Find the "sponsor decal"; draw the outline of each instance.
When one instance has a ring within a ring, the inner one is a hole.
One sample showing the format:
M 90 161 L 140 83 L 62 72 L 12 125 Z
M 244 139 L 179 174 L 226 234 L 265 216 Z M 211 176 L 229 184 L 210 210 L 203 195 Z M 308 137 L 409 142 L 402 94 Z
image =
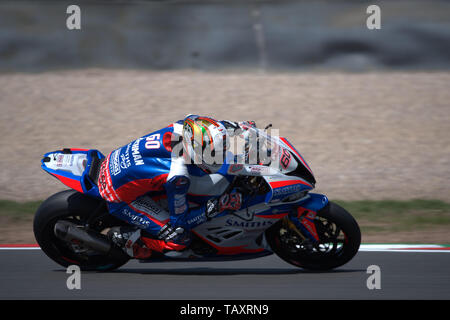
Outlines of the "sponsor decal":
M 263 167 L 259 166 L 248 166 L 249 169 L 251 173 L 259 173 L 263 171 Z
M 62 154 L 58 154 L 58 155 L 56 158 L 56 166 L 59 167 L 71 167 L 73 164 L 74 160 L 74 156 L 72 155 Z
M 280 159 L 280 164 L 283 169 L 287 169 L 291 161 L 291 156 L 290 152 L 285 149 L 282 149 L 282 155 Z
M 100 175 L 99 179 L 98 180 L 98 184 L 101 185 L 102 189 L 106 189 L 107 187 L 106 176 L 104 172 L 103 171 Z
M 204 213 L 200 214 L 191 219 L 187 220 L 187 223 L 190 225 L 195 223 L 196 224 L 200 224 L 206 221 L 206 217 Z
M 316 212 L 310 211 L 306 214 L 307 219 L 308 218 L 311 219 L 315 219 L 316 215 Z
M 144 163 L 141 153 L 140 155 L 139 147 L 140 141 L 144 138 L 140 138 L 136 140 L 135 141 L 131 147 L 131 154 L 132 154 L 135 165 L 139 166 L 140 165 L 144 165 Z
M 316 212 L 308 210 L 306 210 L 302 212 L 300 217 L 300 221 L 305 228 L 310 232 L 313 237 L 317 240 L 319 239 L 314 222 L 314 220 L 316 216 Z M 302 208 L 297 208 L 298 212 L 300 212 Z
M 302 187 L 301 185 L 297 184 L 295 185 L 291 185 L 278 188 L 275 188 L 273 191 L 273 196 L 277 196 L 289 194 L 301 191 Z
M 270 220 L 258 221 L 236 221 L 231 219 L 227 219 L 229 220 L 226 220 L 226 225 L 229 226 L 245 228 L 266 228 L 272 225 L 274 222 Z
M 114 188 L 112 184 L 111 176 L 109 170 L 110 156 L 110 154 L 102 164 L 100 170 L 99 180 L 98 184 L 99 188 L 99 191 L 102 197 L 106 200 L 110 202 L 120 202 L 121 200 L 115 192 Z
M 259 165 L 251 165 L 247 166 L 247 170 L 248 170 L 250 175 L 270 175 L 271 173 L 271 168 L 267 166 Z
M 58 167 L 62 167 L 63 162 L 64 158 L 64 155 L 60 154 L 57 157 L 56 162 L 56 166 Z
M 129 149 L 130 151 L 131 144 L 128 144 L 126 149 L 124 153 L 122 154 L 120 154 L 120 168 L 122 169 L 126 169 L 130 167 L 131 166 L 131 162 L 129 154 Z
M 242 164 L 231 164 L 229 167 L 229 173 L 236 173 L 240 171 L 244 168 L 244 165 Z
M 157 215 L 163 211 L 163 209 L 159 207 L 157 203 L 152 200 L 151 198 L 146 197 L 135 201 L 131 204 L 138 210 L 143 211 L 147 213 L 149 213 L 153 215 Z
M 174 208 L 175 214 L 180 214 L 184 213 L 187 209 L 186 198 L 185 194 L 175 194 L 174 197 Z
M 101 166 L 100 171 L 99 177 L 98 180 L 98 184 L 100 188 L 100 192 L 101 192 L 107 188 L 107 178 L 105 173 L 106 167 L 106 162 L 108 161 L 104 161 Z
M 110 163 L 110 171 L 114 176 L 118 175 L 121 171 L 120 162 L 120 149 L 118 149 L 111 154 Z
M 301 220 L 302 225 L 309 231 L 316 240 L 320 239 L 319 238 L 317 234 L 315 226 L 313 222 L 307 219 L 302 219 L 304 220 Z
M 121 212 L 130 219 L 130 223 L 131 223 L 140 227 L 146 228 L 149 227 L 150 223 L 150 221 L 144 218 L 143 217 L 132 213 L 130 209 L 126 208 Z
M 145 148 L 148 149 L 159 149 L 161 144 L 159 140 L 160 140 L 160 134 L 158 133 L 159 134 L 154 134 L 147 137 L 146 139 Z

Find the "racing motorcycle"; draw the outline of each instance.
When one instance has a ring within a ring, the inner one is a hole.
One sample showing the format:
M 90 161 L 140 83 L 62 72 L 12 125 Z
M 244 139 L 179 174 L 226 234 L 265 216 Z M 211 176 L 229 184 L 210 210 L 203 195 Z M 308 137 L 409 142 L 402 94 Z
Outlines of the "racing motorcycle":
M 205 205 L 208 200 L 234 190 L 243 194 L 243 204 L 239 210 L 222 212 L 212 219 L 193 228 L 189 256 L 171 256 L 156 252 L 141 262 L 172 261 L 221 261 L 257 258 L 273 254 L 295 266 L 311 270 L 328 270 L 344 265 L 353 258 L 358 251 L 361 240 L 360 228 L 354 218 L 343 208 L 327 199 L 325 195 L 312 193 L 316 182 L 312 171 L 302 156 L 286 138 L 273 136 L 264 130 L 252 126 L 253 134 L 271 148 L 265 147 L 270 161 L 263 164 L 246 165 L 249 150 L 245 148 L 247 156 L 243 161 L 223 164 L 219 171 L 213 174 L 193 177 L 188 193 L 189 206 Z M 131 258 L 107 237 L 107 231 L 113 227 L 128 224 L 108 213 L 106 201 L 101 197 L 97 186 L 100 166 L 106 157 L 97 149 L 83 149 L 69 148 L 46 153 L 41 161 L 42 168 L 71 189 L 54 194 L 42 203 L 35 215 L 33 228 L 36 240 L 43 251 L 48 257 L 64 267 L 75 264 L 83 270 L 113 270 L 127 263 Z M 162 207 L 167 206 L 160 194 L 150 195 Z M 154 140 L 160 137 L 163 145 L 162 137 L 157 131 L 150 134 Z M 168 216 L 159 217 L 167 222 Z

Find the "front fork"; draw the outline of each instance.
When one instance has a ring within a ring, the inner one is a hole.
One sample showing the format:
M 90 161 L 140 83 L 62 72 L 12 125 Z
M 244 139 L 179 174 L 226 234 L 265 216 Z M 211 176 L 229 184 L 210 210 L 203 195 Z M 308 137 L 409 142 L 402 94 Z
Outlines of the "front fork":
M 288 228 L 293 231 L 297 234 L 304 240 L 310 240 L 314 245 L 321 241 L 317 232 L 316 227 L 314 222 L 317 212 L 323 208 L 328 204 L 328 199 L 325 195 L 310 193 L 308 198 L 292 207 L 292 209 L 289 215 L 285 217 L 283 221 L 284 227 Z

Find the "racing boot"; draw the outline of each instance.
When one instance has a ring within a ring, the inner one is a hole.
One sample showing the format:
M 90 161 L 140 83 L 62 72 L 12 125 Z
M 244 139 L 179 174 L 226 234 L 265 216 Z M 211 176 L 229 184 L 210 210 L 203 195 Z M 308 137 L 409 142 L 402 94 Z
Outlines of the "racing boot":
M 119 247 L 131 257 L 138 259 L 145 259 L 150 257 L 152 253 L 152 250 L 146 247 L 144 242 L 141 239 L 141 229 L 137 229 L 133 227 L 125 226 L 121 226 L 119 227 L 113 227 L 108 231 L 107 236 L 111 241 Z
M 161 228 L 158 234 L 159 241 L 162 246 L 160 250 L 164 255 L 168 257 L 175 258 L 190 257 L 194 255 L 192 249 L 188 248 L 192 241 L 191 232 L 181 227 L 173 228 L 169 222 Z

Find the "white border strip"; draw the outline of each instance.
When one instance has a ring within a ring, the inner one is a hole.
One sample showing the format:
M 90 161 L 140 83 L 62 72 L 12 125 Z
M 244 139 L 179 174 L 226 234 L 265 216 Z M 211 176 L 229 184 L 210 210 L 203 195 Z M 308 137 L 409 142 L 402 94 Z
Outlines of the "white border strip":
M 361 244 L 359 251 L 366 252 L 446 252 L 450 253 L 450 247 L 442 245 L 430 244 Z M 6 245 L 2 246 L 0 244 L 0 250 L 41 250 L 41 248 L 36 246 L 16 246 L 12 245 L 10 246 Z
M 450 252 L 450 248 L 443 245 L 429 244 L 361 244 L 359 251 L 368 252 L 372 251 L 375 252 Z

